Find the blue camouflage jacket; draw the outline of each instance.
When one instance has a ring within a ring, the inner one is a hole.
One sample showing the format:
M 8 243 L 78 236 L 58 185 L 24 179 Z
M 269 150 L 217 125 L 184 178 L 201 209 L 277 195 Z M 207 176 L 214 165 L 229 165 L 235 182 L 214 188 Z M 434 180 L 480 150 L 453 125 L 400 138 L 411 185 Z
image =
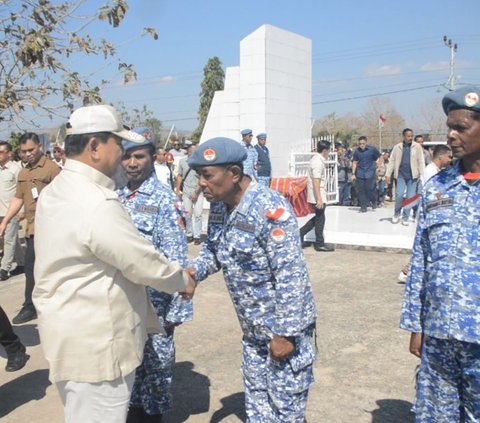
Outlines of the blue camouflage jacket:
M 462 175 L 459 162 L 456 165 L 440 172 L 427 182 L 422 193 L 419 224 L 417 228 L 409 274 L 407 279 L 400 326 L 404 329 L 442 339 L 453 339 L 473 343 L 480 343 L 480 241 L 479 234 L 480 212 L 480 186 L 478 181 L 474 184 L 469 184 Z
M 225 204 L 221 202 L 211 203 L 207 239 L 198 257 L 190 263 L 195 270 L 198 282 L 222 268 L 225 280 L 244 334 L 248 338 L 259 340 L 269 340 L 273 334 L 284 336 L 297 336 L 316 321 L 316 308 L 300 241 L 297 220 L 288 202 L 278 193 L 258 184 L 251 184 L 237 207 L 229 215 Z
M 187 244 L 182 222 L 183 214 L 180 203 L 170 188 L 159 181 L 153 171 L 149 177 L 145 180 L 138 190 L 131 192 L 127 187 L 117 190 L 118 197 L 127 209 L 133 222 L 143 237 L 151 242 L 157 251 L 161 252 L 169 260 L 178 262 L 184 268 L 187 262 Z M 174 323 L 181 323 L 192 319 L 193 311 L 192 302 L 184 300 L 178 293 L 171 295 L 148 287 L 147 290 L 162 325 L 166 321 Z
M 258 153 L 254 146 L 241 142 L 246 150 L 247 154 L 247 158 L 243 161 L 244 174 L 249 175 L 254 183 L 258 180 L 258 176 L 257 172 L 256 167 L 258 160 Z

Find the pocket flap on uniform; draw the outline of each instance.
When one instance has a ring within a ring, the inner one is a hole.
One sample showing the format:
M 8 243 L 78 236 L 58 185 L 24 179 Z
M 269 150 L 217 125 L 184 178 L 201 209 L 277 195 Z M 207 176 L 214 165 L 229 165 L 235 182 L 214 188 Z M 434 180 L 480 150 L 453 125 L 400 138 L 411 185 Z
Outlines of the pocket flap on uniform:
M 305 337 L 300 340 L 297 344 L 295 353 L 290 359 L 290 363 L 293 371 L 297 372 L 312 364 L 315 360 L 316 356 L 315 350 L 312 344 L 312 341 L 310 337 Z

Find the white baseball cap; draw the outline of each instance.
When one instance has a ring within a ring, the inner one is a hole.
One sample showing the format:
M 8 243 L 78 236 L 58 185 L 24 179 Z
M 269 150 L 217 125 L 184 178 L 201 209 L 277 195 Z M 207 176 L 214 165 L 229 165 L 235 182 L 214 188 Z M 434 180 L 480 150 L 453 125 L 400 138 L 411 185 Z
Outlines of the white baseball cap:
M 110 132 L 125 140 L 140 144 L 145 142 L 145 138 L 139 134 L 124 128 L 120 118 L 115 108 L 109 105 L 93 105 L 77 108 L 71 115 L 69 121 L 70 126 L 69 133 L 73 135 L 103 132 Z

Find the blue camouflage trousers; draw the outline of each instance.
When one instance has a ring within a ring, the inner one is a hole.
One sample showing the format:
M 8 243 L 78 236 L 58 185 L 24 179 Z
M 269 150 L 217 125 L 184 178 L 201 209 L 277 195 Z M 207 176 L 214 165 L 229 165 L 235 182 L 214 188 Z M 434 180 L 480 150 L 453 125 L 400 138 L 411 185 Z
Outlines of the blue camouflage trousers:
M 416 423 L 480 423 L 480 345 L 456 340 L 446 340 L 425 336 L 422 351 L 422 356 L 417 388 L 417 398 L 415 406 Z
M 304 423 L 309 387 L 314 382 L 313 371 L 313 363 L 315 359 L 315 353 L 311 334 L 302 336 L 297 338 L 294 356 L 280 362 L 271 359 L 269 353 L 269 346 L 267 341 L 258 341 L 244 338 L 242 342 L 243 346 L 243 363 L 242 367 L 245 389 L 245 405 L 247 417 L 247 422 L 256 423 L 276 423 L 285 422 Z
M 151 415 L 156 414 L 163 414 L 172 408 L 172 402 L 171 385 L 173 372 L 173 368 L 175 361 L 175 347 L 173 337 L 173 329 L 167 330 L 167 336 L 160 334 L 149 334 L 144 349 L 144 354 L 142 363 L 136 370 L 135 379 L 129 406 L 143 408 L 146 413 Z

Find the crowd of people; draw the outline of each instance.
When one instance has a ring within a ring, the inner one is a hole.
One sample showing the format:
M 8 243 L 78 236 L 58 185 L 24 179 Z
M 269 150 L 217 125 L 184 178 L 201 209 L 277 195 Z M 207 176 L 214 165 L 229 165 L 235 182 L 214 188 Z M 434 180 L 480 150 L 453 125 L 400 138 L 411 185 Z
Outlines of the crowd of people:
M 391 220 L 393 224 L 401 223 L 408 226 L 411 221 L 415 219 L 416 208 L 411 206 L 405 206 L 405 200 L 414 198 L 421 190 L 426 181 L 435 174 L 431 172 L 435 169 L 440 170 L 450 165 L 452 157 L 450 149 L 446 144 L 441 143 L 427 147 L 423 147 L 424 139 L 422 135 L 415 136 L 411 128 L 405 128 L 402 132 L 402 141 L 398 143 L 391 149 L 385 149 L 380 153 L 375 147 L 368 144 L 367 137 L 361 136 L 354 151 L 340 144 L 336 145 L 338 171 L 339 205 L 359 207 L 361 213 L 367 212 L 368 208 L 374 210 L 378 207 L 385 207 L 385 201 L 395 201 L 394 212 Z M 431 165 L 434 158 L 440 156 L 441 160 L 437 160 L 435 166 Z
M 77 108 L 69 118 L 64 149 L 51 159 L 45 156 L 36 133 L 24 133 L 19 142 L 24 167 L 11 164 L 9 143 L 0 143 L 0 173 L 4 198 L 0 235 L 7 239 L 11 223 L 24 219 L 27 248 L 23 261 L 26 278 L 25 300 L 13 323 L 23 323 L 37 318 L 42 348 L 50 368 L 50 378 L 59 391 L 67 423 L 104 422 L 159 422 L 172 405 L 170 388 L 175 357 L 174 328 L 192 318 L 192 299 L 198 284 L 221 269 L 242 330 L 243 374 L 247 422 L 303 422 L 316 354 L 316 307 L 303 251 L 305 234 L 315 227 L 315 251 L 333 251 L 324 244 L 326 159 L 332 146 L 320 141 L 308 169 L 308 201 L 315 210 L 314 217 L 300 229 L 291 205 L 281 194 L 268 188 L 271 169 L 265 133 L 257 134 L 258 145 L 252 146 L 252 130 L 242 130 L 242 143 L 222 136 L 200 144 L 174 142 L 171 149 L 156 147 L 153 133 L 147 128 L 126 129 L 113 106 L 97 105 Z M 397 180 L 393 223 L 409 220 L 405 199 L 418 195 L 418 224 L 401 316 L 401 328 L 411 332 L 410 351 L 421 359 L 415 408 L 416 422 L 471 422 L 480 420 L 480 310 L 478 301 L 480 194 L 480 87 L 464 87 L 445 96 L 442 103 L 447 117 L 449 146 L 438 145 L 430 157 L 408 127 L 403 132 L 403 140 L 383 155 L 361 136 L 353 154 L 340 146 L 338 153 L 342 197 L 347 202 L 356 197 L 361 213 L 380 205 L 393 179 Z M 7 371 L 20 370 L 30 358 L 0 307 L 0 341 L 7 351 Z M 196 258 L 187 256 L 188 241 L 201 245 L 201 215 L 196 208 L 204 199 L 210 202 L 207 235 Z M 2 263 L 0 276 L 9 278 L 14 266 L 16 245 L 8 239 L 6 264 Z M 452 154 L 459 160 L 451 167 Z

